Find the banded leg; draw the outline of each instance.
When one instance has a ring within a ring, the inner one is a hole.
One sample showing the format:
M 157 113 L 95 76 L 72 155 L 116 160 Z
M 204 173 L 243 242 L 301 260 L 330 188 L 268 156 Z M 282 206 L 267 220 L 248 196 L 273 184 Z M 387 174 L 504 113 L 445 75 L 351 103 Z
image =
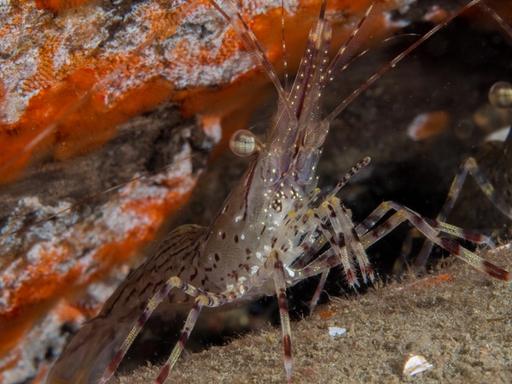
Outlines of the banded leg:
M 277 73 L 272 65 L 259 41 L 244 20 L 236 6 L 231 0 L 223 2 L 221 7 L 217 0 L 208 0 L 212 5 L 226 21 L 230 23 L 234 30 L 243 42 L 249 52 L 252 59 L 257 67 L 261 67 L 270 80 L 273 84 L 278 94 L 280 102 L 282 103 L 289 116 L 291 116 L 291 112 L 286 92 L 285 91 L 282 86 Z
M 322 223 L 320 218 L 318 216 L 319 227 L 323 236 L 326 238 L 334 252 L 337 256 L 343 268 L 347 282 L 351 288 L 355 289 L 359 284 L 355 270 L 352 261 L 349 256 L 347 250 L 345 246 L 345 241 L 342 233 L 339 232 L 337 233 L 333 231 L 326 225 Z M 319 284 L 317 291 L 323 290 L 323 286 Z
M 391 210 L 396 209 L 390 206 L 392 205 L 399 206 L 405 210 L 412 213 L 416 216 L 421 218 L 434 231 L 443 233 L 477 244 L 484 244 L 494 248 L 494 243 L 491 238 L 476 231 L 468 230 L 443 222 L 426 218 L 423 217 L 409 208 L 405 207 L 393 202 L 384 202 L 379 205 L 364 221 L 357 225 L 355 229 L 357 234 L 361 236 L 366 233 Z M 385 231 L 384 236 L 394 228 L 383 228 Z
M 168 279 L 159 291 L 150 298 L 144 309 L 121 346 L 115 354 L 99 381 L 99 384 L 106 384 L 107 382 L 116 370 L 135 339 L 142 329 L 144 325 L 158 306 L 169 294 L 172 289 L 179 289 L 189 296 L 196 297 L 200 294 L 200 291 L 196 288 L 183 281 L 178 276 L 173 276 Z
M 448 193 L 447 198 L 437 217 L 438 221 L 445 221 L 447 217 L 453 208 L 461 192 L 463 185 L 468 174 L 472 176 L 481 190 L 497 209 L 510 219 L 512 219 L 512 208 L 499 198 L 494 188 L 487 178 L 480 169 L 475 159 L 471 156 L 462 164 L 453 180 Z M 413 263 L 417 268 L 422 269 L 425 267 L 433 247 L 433 243 L 429 241 L 425 241 L 420 252 Z
M 340 251 L 341 238 L 340 236 L 343 230 L 337 223 L 332 224 L 332 219 L 330 220 L 334 230 L 330 237 L 326 238 L 339 250 L 340 260 L 342 262 L 348 283 L 354 288 L 358 284 L 356 275 L 354 271 L 346 250 Z M 335 187 L 329 194 L 326 201 L 335 201 L 337 211 L 344 208 L 335 196 L 349 181 L 353 177 L 362 169 L 368 166 L 371 161 L 371 157 L 365 157 L 354 165 L 342 178 Z M 329 270 L 322 272 L 320 280 L 312 298 L 309 307 L 310 313 L 312 313 L 317 304 L 318 300 L 327 280 Z M 353 244 L 355 240 L 352 235 L 353 225 L 349 213 L 344 210 L 343 215 L 347 217 L 349 223 L 345 227 L 345 231 Z M 361 271 L 366 284 L 366 275 L 364 271 L 369 267 L 369 262 L 363 249 L 362 252 L 364 256 L 361 257 L 358 253 L 356 255 L 360 266 L 364 259 L 366 259 L 366 264 Z M 322 226 L 321 219 L 318 224 L 323 227 L 324 237 L 326 236 L 326 228 Z M 373 3 L 368 9 L 365 17 L 367 17 L 373 7 Z M 364 21 L 364 17 L 355 33 L 354 36 Z M 360 252 L 362 248 L 356 245 L 357 252 Z M 335 225 L 338 229 L 336 234 Z M 332 214 L 328 212 L 328 217 Z
M 329 193 L 329 197 L 333 197 L 346 185 L 347 185 L 351 178 L 358 174 L 361 170 L 365 168 L 370 164 L 371 160 L 370 156 L 366 156 L 355 164 L 338 182 L 331 192 Z
M 336 250 L 346 246 L 345 252 L 346 256 L 349 260 L 346 267 L 347 279 L 350 285 L 357 285 L 357 278 L 350 263 L 353 259 L 357 260 L 364 282 L 373 281 L 373 272 L 364 248 L 355 229 L 355 226 L 351 218 L 351 213 L 343 206 L 338 198 L 331 196 L 320 205 L 319 214 L 328 220 L 332 227 L 323 225 L 325 235 Z M 325 234 L 326 228 L 331 232 L 331 237 Z M 340 252 L 340 256 L 343 260 L 343 252 Z
M 294 271 L 302 271 L 306 266 L 315 261 L 320 257 L 314 257 L 320 250 L 322 246 L 326 244 L 327 240 L 325 237 L 321 237 L 321 240 L 314 244 L 314 247 L 308 249 L 301 255 L 297 261 L 293 263 L 293 267 L 290 268 Z M 318 283 L 314 293 L 310 301 L 308 306 L 310 315 L 313 312 L 317 305 L 321 294 L 324 288 L 329 272 L 329 270 L 312 274 L 308 277 L 323 273 Z M 294 275 L 293 281 L 298 281 L 303 279 L 296 280 Z
M 329 270 L 342 264 L 342 260 L 339 256 L 340 253 L 347 257 L 346 247 L 342 246 L 339 251 L 332 248 L 328 249 L 310 263 L 300 268 L 293 269 L 293 278 L 292 282 L 293 284 L 310 277 L 318 275 L 318 274 L 327 275 Z M 388 231 L 383 235 L 384 232 L 380 225 L 376 227 L 361 237 L 361 243 L 365 249 L 370 246 L 388 233 L 390 232 Z M 319 292 L 320 283 L 315 292 Z
M 329 219 L 335 231 L 341 230 L 344 235 L 347 249 L 350 253 L 354 255 L 357 261 L 365 284 L 374 280 L 374 273 L 364 247 L 361 242 L 359 236 L 355 230 L 355 226 L 351 218 L 351 214 L 338 198 L 332 198 L 328 203 L 328 208 L 330 212 Z
M 339 252 L 331 248 L 324 252 L 309 264 L 305 265 L 298 264 L 300 267 L 293 269 L 293 274 L 294 276 L 293 283 L 320 274 L 324 274 L 331 269 L 340 265 L 341 264 L 340 259 L 336 254 L 341 253 L 346 254 L 345 246 L 343 246 Z M 402 223 L 406 219 L 398 220 L 396 218 L 390 221 L 388 220 L 380 225 L 378 225 L 361 236 L 360 240 L 362 245 L 366 249 L 385 236 Z
M 336 256 L 340 254 L 346 254 L 346 250 L 344 245 L 342 243 L 338 248 L 338 243 L 337 245 L 338 249 L 332 248 L 328 249 L 310 263 L 305 265 L 301 263 L 296 263 L 297 267 L 293 269 L 294 277 L 293 282 L 323 273 L 327 267 L 332 268 L 342 264 L 339 257 Z M 365 229 L 367 232 L 361 235 L 360 240 L 362 246 L 366 249 L 382 238 L 386 236 L 398 226 L 407 220 L 406 218 L 401 215 L 394 215 L 381 224 L 376 225 L 370 230 Z M 441 225 L 435 228 L 441 229 L 445 223 L 438 223 Z M 331 238 L 330 232 L 326 235 L 329 236 L 327 239 Z M 430 226 L 431 223 L 424 219 Z M 337 262 L 333 259 L 337 257 L 338 258 Z M 363 232 L 359 226 L 361 234 Z M 476 238 L 477 234 L 472 235 Z
M 178 360 L 195 325 L 199 316 L 201 310 L 204 306 L 209 307 L 217 307 L 231 302 L 237 299 L 240 296 L 231 291 L 227 291 L 219 294 L 209 292 L 205 292 L 198 295 L 195 300 L 193 306 L 188 315 L 185 323 L 181 331 L 179 339 L 172 351 L 169 357 L 161 369 L 158 376 L 155 381 L 155 384 L 163 384 L 166 380 Z
M 464 236 L 464 231 L 453 226 L 438 222 L 428 221 L 420 215 L 408 208 L 394 202 L 390 201 L 381 203 L 362 223 L 361 228 L 371 228 L 383 217 L 390 211 L 397 211 L 387 220 L 389 228 L 394 228 L 404 221 L 407 220 L 423 234 L 429 240 L 471 265 L 476 269 L 481 271 L 501 280 L 510 280 L 510 276 L 508 272 L 484 259 L 474 253 L 463 247 L 455 240 L 444 237 L 440 237 L 439 233 L 445 231 L 451 235 L 456 232 L 460 237 L 473 242 L 483 241 L 482 237 L 473 232 L 468 236 Z M 379 238 L 388 233 L 391 229 L 386 229 Z
M 199 296 L 195 301 L 193 306 L 187 317 L 186 321 L 181 331 L 179 339 L 169 357 L 161 369 L 158 376 L 155 381 L 156 384 L 163 384 L 180 356 L 191 333 L 194 327 L 199 316 L 201 310 L 203 306 L 200 299 L 203 296 Z
M 293 284 L 309 277 L 323 273 L 341 264 L 338 252 L 331 248 L 320 255 L 312 262 L 302 268 L 293 269 Z M 366 232 L 360 239 L 363 246 L 366 249 L 385 236 L 405 221 L 409 220 L 402 212 L 398 212 L 389 218 L 383 223 Z M 464 252 L 468 252 L 472 258 L 479 261 L 480 264 L 485 263 L 488 269 L 484 271 L 499 279 L 506 280 L 510 279 L 507 272 L 463 248 Z M 436 237 L 436 242 L 446 242 L 443 244 L 459 244 L 448 239 L 439 237 L 437 233 Z M 503 249 L 512 248 L 512 243 L 504 245 Z M 422 219 L 419 215 L 412 211 L 410 212 Z M 346 252 L 344 246 L 340 251 Z M 426 220 L 424 225 L 429 226 Z M 432 227 L 429 232 L 435 231 Z M 489 270 L 496 273 L 490 273 Z M 465 258 L 464 261 L 469 262 Z
M 275 261 L 273 278 L 279 306 L 280 319 L 282 332 L 283 349 L 284 357 L 284 366 L 287 382 L 291 383 L 292 372 L 293 368 L 291 333 L 290 322 L 286 292 L 285 270 L 282 263 L 279 258 L 278 254 L 274 252 L 274 256 Z
M 312 314 L 318 303 L 318 301 L 326 283 L 328 275 L 330 271 L 330 267 L 329 269 L 325 270 L 321 273 L 321 276 L 319 282 L 315 291 L 312 298 L 311 299 L 309 305 L 309 313 Z
M 366 271 L 370 270 L 369 261 L 365 251 L 358 239 L 354 239 L 353 232 L 354 227 L 347 211 L 341 213 L 344 221 L 340 222 L 337 218 L 333 204 L 329 202 L 331 201 L 338 205 L 340 200 L 332 195 L 323 203 L 315 214 L 319 229 L 324 237 L 329 243 L 339 258 L 349 286 L 354 289 L 359 286 L 359 284 L 353 263 L 353 258 L 357 259 L 362 274 L 363 274 L 365 283 L 367 282 Z M 327 276 L 322 276 L 316 290 L 310 305 L 310 310 L 314 309 L 315 305 L 314 300 L 318 300 L 321 291 L 323 290 Z M 330 222 L 331 228 L 323 222 L 322 217 Z M 351 245 L 347 248 L 346 246 L 347 242 Z M 360 253 L 362 250 L 363 256 Z
M 341 203 L 339 199 L 334 196 L 330 196 L 327 200 L 322 203 L 317 213 L 329 221 L 331 225 L 330 227 L 323 224 L 322 217 L 318 217 L 320 227 L 324 236 L 338 255 L 346 276 L 348 284 L 354 289 L 359 285 L 356 273 L 353 266 L 353 260 L 356 259 L 365 284 L 369 281 L 374 281 L 374 274 L 364 248 L 354 228 L 350 213 Z M 324 287 L 328 272 L 323 272 L 320 281 L 310 303 L 310 313 L 314 310 L 320 294 Z

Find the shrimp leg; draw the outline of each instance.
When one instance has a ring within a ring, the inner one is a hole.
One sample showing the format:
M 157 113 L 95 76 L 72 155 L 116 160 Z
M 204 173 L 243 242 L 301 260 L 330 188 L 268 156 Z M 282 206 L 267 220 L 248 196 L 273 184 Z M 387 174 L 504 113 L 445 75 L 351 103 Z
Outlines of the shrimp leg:
M 182 329 L 179 339 L 166 362 L 162 367 L 158 376 L 155 381 L 155 384 L 164 384 L 171 371 L 181 354 L 199 316 L 200 311 L 204 306 L 209 307 L 216 307 L 224 305 L 237 300 L 241 294 L 236 292 L 245 292 L 246 286 L 239 285 L 241 289 L 228 291 L 218 294 L 208 292 L 200 293 L 196 298 L 193 306 Z M 286 292 L 286 274 L 283 265 L 278 256 L 275 250 L 269 259 L 274 261 L 273 270 L 273 277 L 276 294 L 278 298 L 283 339 L 284 365 L 287 381 L 291 383 L 292 371 L 291 331 Z
M 139 334 L 143 327 L 154 311 L 169 294 L 172 289 L 179 289 L 189 296 L 200 299 L 199 304 L 204 296 L 216 303 L 221 303 L 225 302 L 225 296 L 206 292 L 191 285 L 176 276 L 171 276 L 165 283 L 159 291 L 153 295 L 147 303 L 144 309 L 121 346 L 117 351 L 99 381 L 99 384 L 106 384 L 119 365 L 138 334 Z
M 392 202 L 384 202 L 362 223 L 355 227 L 355 232 L 362 234 L 357 242 L 361 245 L 363 251 L 388 234 L 405 221 L 409 221 L 430 240 L 467 262 L 474 267 L 500 279 L 508 280 L 509 276 L 507 272 L 487 261 L 463 247 L 458 242 L 439 236 L 440 231 L 478 243 L 487 243 L 490 239 L 476 233 L 470 233 L 448 224 L 425 219 L 413 211 Z M 335 234 L 328 237 L 331 247 L 306 266 L 293 270 L 293 283 L 315 275 L 321 274 L 320 282 L 310 303 L 310 309 L 314 309 L 330 269 L 337 266 L 346 264 L 349 259 L 347 250 L 345 245 L 339 241 L 332 245 Z M 379 225 L 375 225 L 390 210 L 396 210 L 395 214 Z M 369 231 L 370 224 L 375 227 Z
M 342 247 L 340 235 L 342 232 L 345 238 L 345 242 L 350 243 L 351 249 L 355 249 L 355 254 L 362 272 L 364 281 L 366 282 L 368 270 L 370 280 L 373 280 L 373 274 L 369 261 L 363 248 L 356 237 L 352 232 L 354 226 L 351 219 L 350 214 L 335 196 L 348 182 L 354 176 L 362 169 L 368 166 L 371 160 L 370 157 L 365 157 L 353 166 L 343 177 L 329 195 L 320 208 L 326 208 L 331 211 L 323 213 L 328 217 L 333 229 L 329 235 L 327 228 L 323 224 L 321 219 L 317 219 L 320 229 L 326 239 L 328 239 L 334 249 L 337 250 L 349 284 L 354 287 L 358 284 L 351 260 L 349 258 L 347 251 L 342 251 Z M 314 311 L 329 274 L 329 270 L 325 270 L 322 274 L 319 282 L 309 305 L 310 314 Z M 335 210 L 339 212 L 343 219 L 342 222 L 336 217 Z M 336 209 L 328 202 L 331 201 L 336 205 Z
M 292 372 L 293 366 L 291 336 L 291 331 L 287 297 L 286 292 L 286 275 L 283 264 L 275 250 L 274 252 L 274 277 L 273 277 L 276 293 L 278 300 L 279 309 L 282 334 L 284 361 L 284 366 L 287 382 L 291 383 Z
M 488 241 L 485 236 L 472 232 L 468 236 L 462 229 L 443 223 L 425 219 L 420 215 L 410 209 L 392 201 L 388 201 L 380 204 L 361 224 L 356 227 L 356 231 L 358 234 L 373 227 L 383 217 L 389 212 L 394 210 L 395 212 L 387 221 L 387 225 L 390 229 L 386 228 L 382 234 L 378 234 L 379 238 L 387 234 L 391 230 L 403 222 L 408 221 L 422 233 L 429 240 L 471 265 L 476 269 L 488 274 L 498 279 L 508 281 L 510 277 L 508 272 L 483 259 L 474 253 L 463 247 L 455 240 L 444 237 L 440 237 L 438 233 L 442 232 L 459 237 L 466 240 L 478 243 Z
M 193 329 L 199 316 L 200 312 L 203 307 L 218 307 L 229 303 L 239 298 L 241 294 L 237 294 L 233 289 L 219 294 L 204 291 L 197 296 L 194 302 L 194 304 L 188 315 L 185 323 L 181 331 L 179 339 L 167 360 L 160 370 L 159 374 L 155 381 L 155 384 L 163 384 L 166 380 L 174 366 L 178 360 Z M 243 292 L 244 288 L 239 291 Z
M 155 381 L 156 384 L 163 384 L 180 356 L 191 333 L 194 327 L 199 316 L 201 310 L 203 306 L 201 303 L 203 296 L 198 296 L 200 297 L 196 298 L 193 306 L 188 315 L 185 323 L 181 331 L 179 339 L 166 362 L 162 367 L 160 371 L 158 376 Z
M 358 285 L 357 277 L 353 265 L 353 260 L 357 261 L 364 283 L 374 280 L 374 273 L 365 250 L 355 230 L 355 226 L 352 221 L 350 212 L 341 202 L 337 197 L 331 195 L 321 204 L 318 210 L 319 224 L 323 234 L 328 240 L 332 247 L 339 256 L 340 262 L 343 266 L 347 280 L 350 286 L 354 288 Z M 312 313 L 325 284 L 329 270 L 323 272 L 320 281 L 311 301 L 309 307 Z M 323 223 L 322 217 L 329 222 L 330 227 Z
M 330 265 L 329 263 L 323 272 L 321 272 L 321 276 L 316 289 L 310 301 L 309 306 L 309 313 L 312 314 L 317 305 L 321 294 L 325 286 L 329 272 L 330 272 L 331 268 L 337 266 L 337 264 L 332 265 L 332 267 L 328 266 Z M 319 273 L 318 272 L 313 274 L 315 275 Z M 298 275 L 302 276 L 304 275 L 300 274 Z M 338 258 L 337 262 L 339 263 Z
M 468 174 L 470 174 L 484 194 L 493 204 L 501 212 L 510 219 L 512 219 L 512 208 L 501 199 L 497 194 L 493 186 L 483 172 L 481 171 L 475 158 L 470 157 L 462 164 L 451 185 L 445 202 L 441 210 L 436 219 L 439 221 L 445 221 L 447 217 L 453 208 L 459 196 L 466 178 Z M 424 269 L 434 244 L 427 240 L 423 245 L 421 250 L 414 262 L 415 268 Z

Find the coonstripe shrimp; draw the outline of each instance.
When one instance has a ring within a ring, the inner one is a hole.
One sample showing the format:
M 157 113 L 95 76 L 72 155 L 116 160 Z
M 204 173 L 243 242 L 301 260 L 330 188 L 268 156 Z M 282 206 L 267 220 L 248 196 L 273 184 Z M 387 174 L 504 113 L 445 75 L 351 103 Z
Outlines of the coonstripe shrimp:
M 512 132 L 510 128 L 504 141 L 488 141 L 480 145 L 474 154 L 463 161 L 452 181 L 448 191 L 446 199 L 436 218 L 441 221 L 445 221 L 454 207 L 462 191 L 467 175 L 471 176 L 482 193 L 505 217 L 512 220 L 511 178 L 512 162 Z M 495 84 L 490 91 L 490 99 L 492 104 L 500 103 L 501 107 L 505 107 L 508 101 L 508 107 L 512 107 L 512 99 L 508 93 L 512 88 L 508 83 L 501 82 Z M 423 244 L 421 249 L 413 261 L 414 268 L 420 272 L 425 269 L 430 255 L 435 244 L 427 240 Z M 404 242 L 401 258 L 401 262 L 405 262 L 411 248 L 414 234 L 410 232 Z
M 505 217 L 512 220 L 512 187 L 511 183 L 512 177 L 512 131 L 511 128 L 503 141 L 487 141 L 479 146 L 474 155 L 469 157 L 462 162 L 449 188 L 446 199 L 436 219 L 444 222 L 452 210 L 463 188 L 467 176 L 471 175 L 478 187 L 487 198 Z M 494 84 L 489 90 L 488 97 L 490 104 L 496 108 L 512 108 L 512 85 L 504 80 Z M 430 255 L 435 244 L 427 239 L 418 254 L 414 259 L 414 267 L 420 271 L 425 269 Z M 509 37 L 512 38 L 512 28 L 492 9 L 483 2 L 482 6 L 497 22 Z M 405 260 L 410 249 L 413 234 L 409 233 L 402 251 L 402 261 Z
M 465 231 L 439 221 L 426 219 L 410 209 L 394 202 L 383 202 L 360 224 L 353 223 L 351 212 L 336 195 L 355 173 L 369 164 L 370 158 L 361 159 L 328 194 L 322 194 L 317 185 L 316 169 L 331 122 L 351 101 L 396 65 L 410 52 L 457 16 L 461 11 L 432 30 L 371 77 L 324 118 L 320 110 L 324 88 L 334 77 L 335 68 L 372 10 L 373 4 L 331 61 L 328 56 L 331 34 L 331 23 L 326 14 L 327 0 L 322 1 L 318 19 L 310 32 L 305 52 L 291 88 L 283 88 L 276 73 L 259 44 L 234 5 L 225 1 L 222 8 L 215 0 L 209 0 L 213 7 L 230 23 L 249 49 L 254 59 L 266 72 L 276 88 L 279 98 L 276 118 L 265 139 L 260 141 L 248 131 L 237 132 L 230 143 L 235 153 L 252 159 L 245 174 L 229 195 L 217 216 L 209 227 L 190 225 L 181 226 L 170 232 L 157 251 L 139 267 L 133 271 L 107 302 L 98 317 L 86 324 L 70 342 L 49 374 L 48 383 L 107 383 L 117 369 L 133 342 L 155 310 L 164 302 L 171 302 L 176 310 L 186 307 L 188 314 L 177 343 L 155 379 L 155 383 L 164 383 L 178 360 L 202 310 L 232 304 L 266 295 L 276 295 L 278 299 L 286 380 L 290 383 L 292 376 L 292 341 L 286 289 L 309 276 L 328 273 L 332 267 L 341 265 L 349 285 L 358 285 L 357 269 L 365 281 L 373 281 L 375 276 L 366 253 L 367 248 L 405 221 L 410 223 L 427 238 L 479 270 L 502 280 L 509 280 L 509 273 L 487 261 L 460 245 L 456 238 L 462 238 L 478 243 L 489 243 L 489 239 L 482 235 Z M 477 5 L 480 1 L 473 0 L 463 10 Z M 380 225 L 389 212 L 395 212 Z

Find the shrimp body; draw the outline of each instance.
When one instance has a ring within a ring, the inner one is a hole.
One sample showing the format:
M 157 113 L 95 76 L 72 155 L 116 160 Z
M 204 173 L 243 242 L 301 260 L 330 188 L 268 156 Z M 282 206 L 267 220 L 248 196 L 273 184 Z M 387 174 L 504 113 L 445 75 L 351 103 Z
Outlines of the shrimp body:
M 286 293 L 288 287 L 310 276 L 321 274 L 323 283 L 331 267 L 342 265 L 348 284 L 355 287 L 358 283 L 356 265 L 364 281 L 371 281 L 374 277 L 365 249 L 405 221 L 410 222 L 429 239 L 479 269 L 505 280 L 509 279 L 509 273 L 485 261 L 442 233 L 464 238 L 465 232 L 440 222 L 423 219 L 419 214 L 394 202 L 384 202 L 362 222 L 356 225 L 352 220 L 351 213 L 335 195 L 359 169 L 368 165 L 369 159 L 365 158 L 351 169 L 330 192 L 321 198 L 317 185 L 316 169 L 331 121 L 350 101 L 406 56 L 401 54 L 344 101 L 328 117 L 322 117 L 321 105 L 324 88 L 333 77 L 334 68 L 372 9 L 368 8 L 366 14 L 331 62 L 327 56 L 331 39 L 331 23 L 326 17 L 326 1 L 322 2 L 319 17 L 311 32 L 295 81 L 290 89 L 284 89 L 257 42 L 233 4 L 224 1 L 222 8 L 212 0 L 212 5 L 224 16 L 243 39 L 255 60 L 264 68 L 278 91 L 279 102 L 274 121 L 263 142 L 248 152 L 253 157 L 244 175 L 225 201 L 218 215 L 209 227 L 183 226 L 172 231 L 162 243 L 158 251 L 132 272 L 105 305 L 99 316 L 84 326 L 71 341 L 49 374 L 48 383 L 106 383 L 115 371 L 137 335 L 153 312 L 164 301 L 171 301 L 176 310 L 184 306 L 190 311 L 178 341 L 155 382 L 164 383 L 179 357 L 202 309 L 206 307 L 217 307 L 274 293 L 278 298 L 283 338 L 284 366 L 287 380 L 291 381 L 292 371 L 291 335 Z M 391 211 L 396 211 L 381 227 L 376 224 Z M 486 242 L 486 237 L 472 234 L 471 241 Z M 241 148 L 257 139 L 239 142 Z
M 120 345 L 135 321 L 142 325 L 154 308 L 151 304 L 144 309 L 144 304 L 154 296 L 166 291 L 172 283 L 168 279 L 175 277 L 195 291 L 208 292 L 214 294 L 231 294 L 238 301 L 275 293 L 275 289 L 271 283 L 277 257 L 269 257 L 279 249 L 279 264 L 286 268 L 304 252 L 298 247 L 311 229 L 304 223 L 300 225 L 294 224 L 298 217 L 306 217 L 317 182 L 314 172 L 320 153 L 321 142 L 304 137 L 317 127 L 305 113 L 318 108 L 319 94 L 315 99 L 295 109 L 293 114 L 288 103 L 282 102 L 277 115 L 277 121 L 261 150 L 254 154 L 247 171 L 225 201 L 220 212 L 209 227 L 187 226 L 180 227 L 171 232 L 154 255 L 128 276 L 126 280 L 106 303 L 99 316 L 87 323 L 71 341 L 51 371 L 48 383 L 95 383 L 108 377 L 120 361 L 118 349 L 122 349 L 123 356 L 128 346 Z M 186 292 L 174 292 L 170 298 L 176 308 L 191 301 L 195 297 Z M 299 85 L 299 81 L 288 96 L 305 101 L 307 84 Z M 101 377 L 105 368 L 109 373 Z M 115 363 L 105 367 L 114 358 Z M 328 54 L 325 47 L 321 55 Z M 318 78 L 318 70 L 312 77 Z M 141 309 L 144 314 L 140 320 Z M 307 140 L 312 142 L 306 147 Z

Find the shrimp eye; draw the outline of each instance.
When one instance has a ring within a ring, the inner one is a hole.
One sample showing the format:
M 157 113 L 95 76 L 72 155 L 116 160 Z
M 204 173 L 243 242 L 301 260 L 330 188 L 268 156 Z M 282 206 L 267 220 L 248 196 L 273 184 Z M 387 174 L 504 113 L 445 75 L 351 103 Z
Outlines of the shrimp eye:
M 512 85 L 507 82 L 496 82 L 491 88 L 489 92 L 489 100 L 492 105 L 499 108 L 507 108 L 512 107 Z
M 250 131 L 246 130 L 237 130 L 231 137 L 229 145 L 232 152 L 236 155 L 242 157 L 246 157 L 251 155 L 260 150 L 260 145 L 258 140 L 256 136 Z

